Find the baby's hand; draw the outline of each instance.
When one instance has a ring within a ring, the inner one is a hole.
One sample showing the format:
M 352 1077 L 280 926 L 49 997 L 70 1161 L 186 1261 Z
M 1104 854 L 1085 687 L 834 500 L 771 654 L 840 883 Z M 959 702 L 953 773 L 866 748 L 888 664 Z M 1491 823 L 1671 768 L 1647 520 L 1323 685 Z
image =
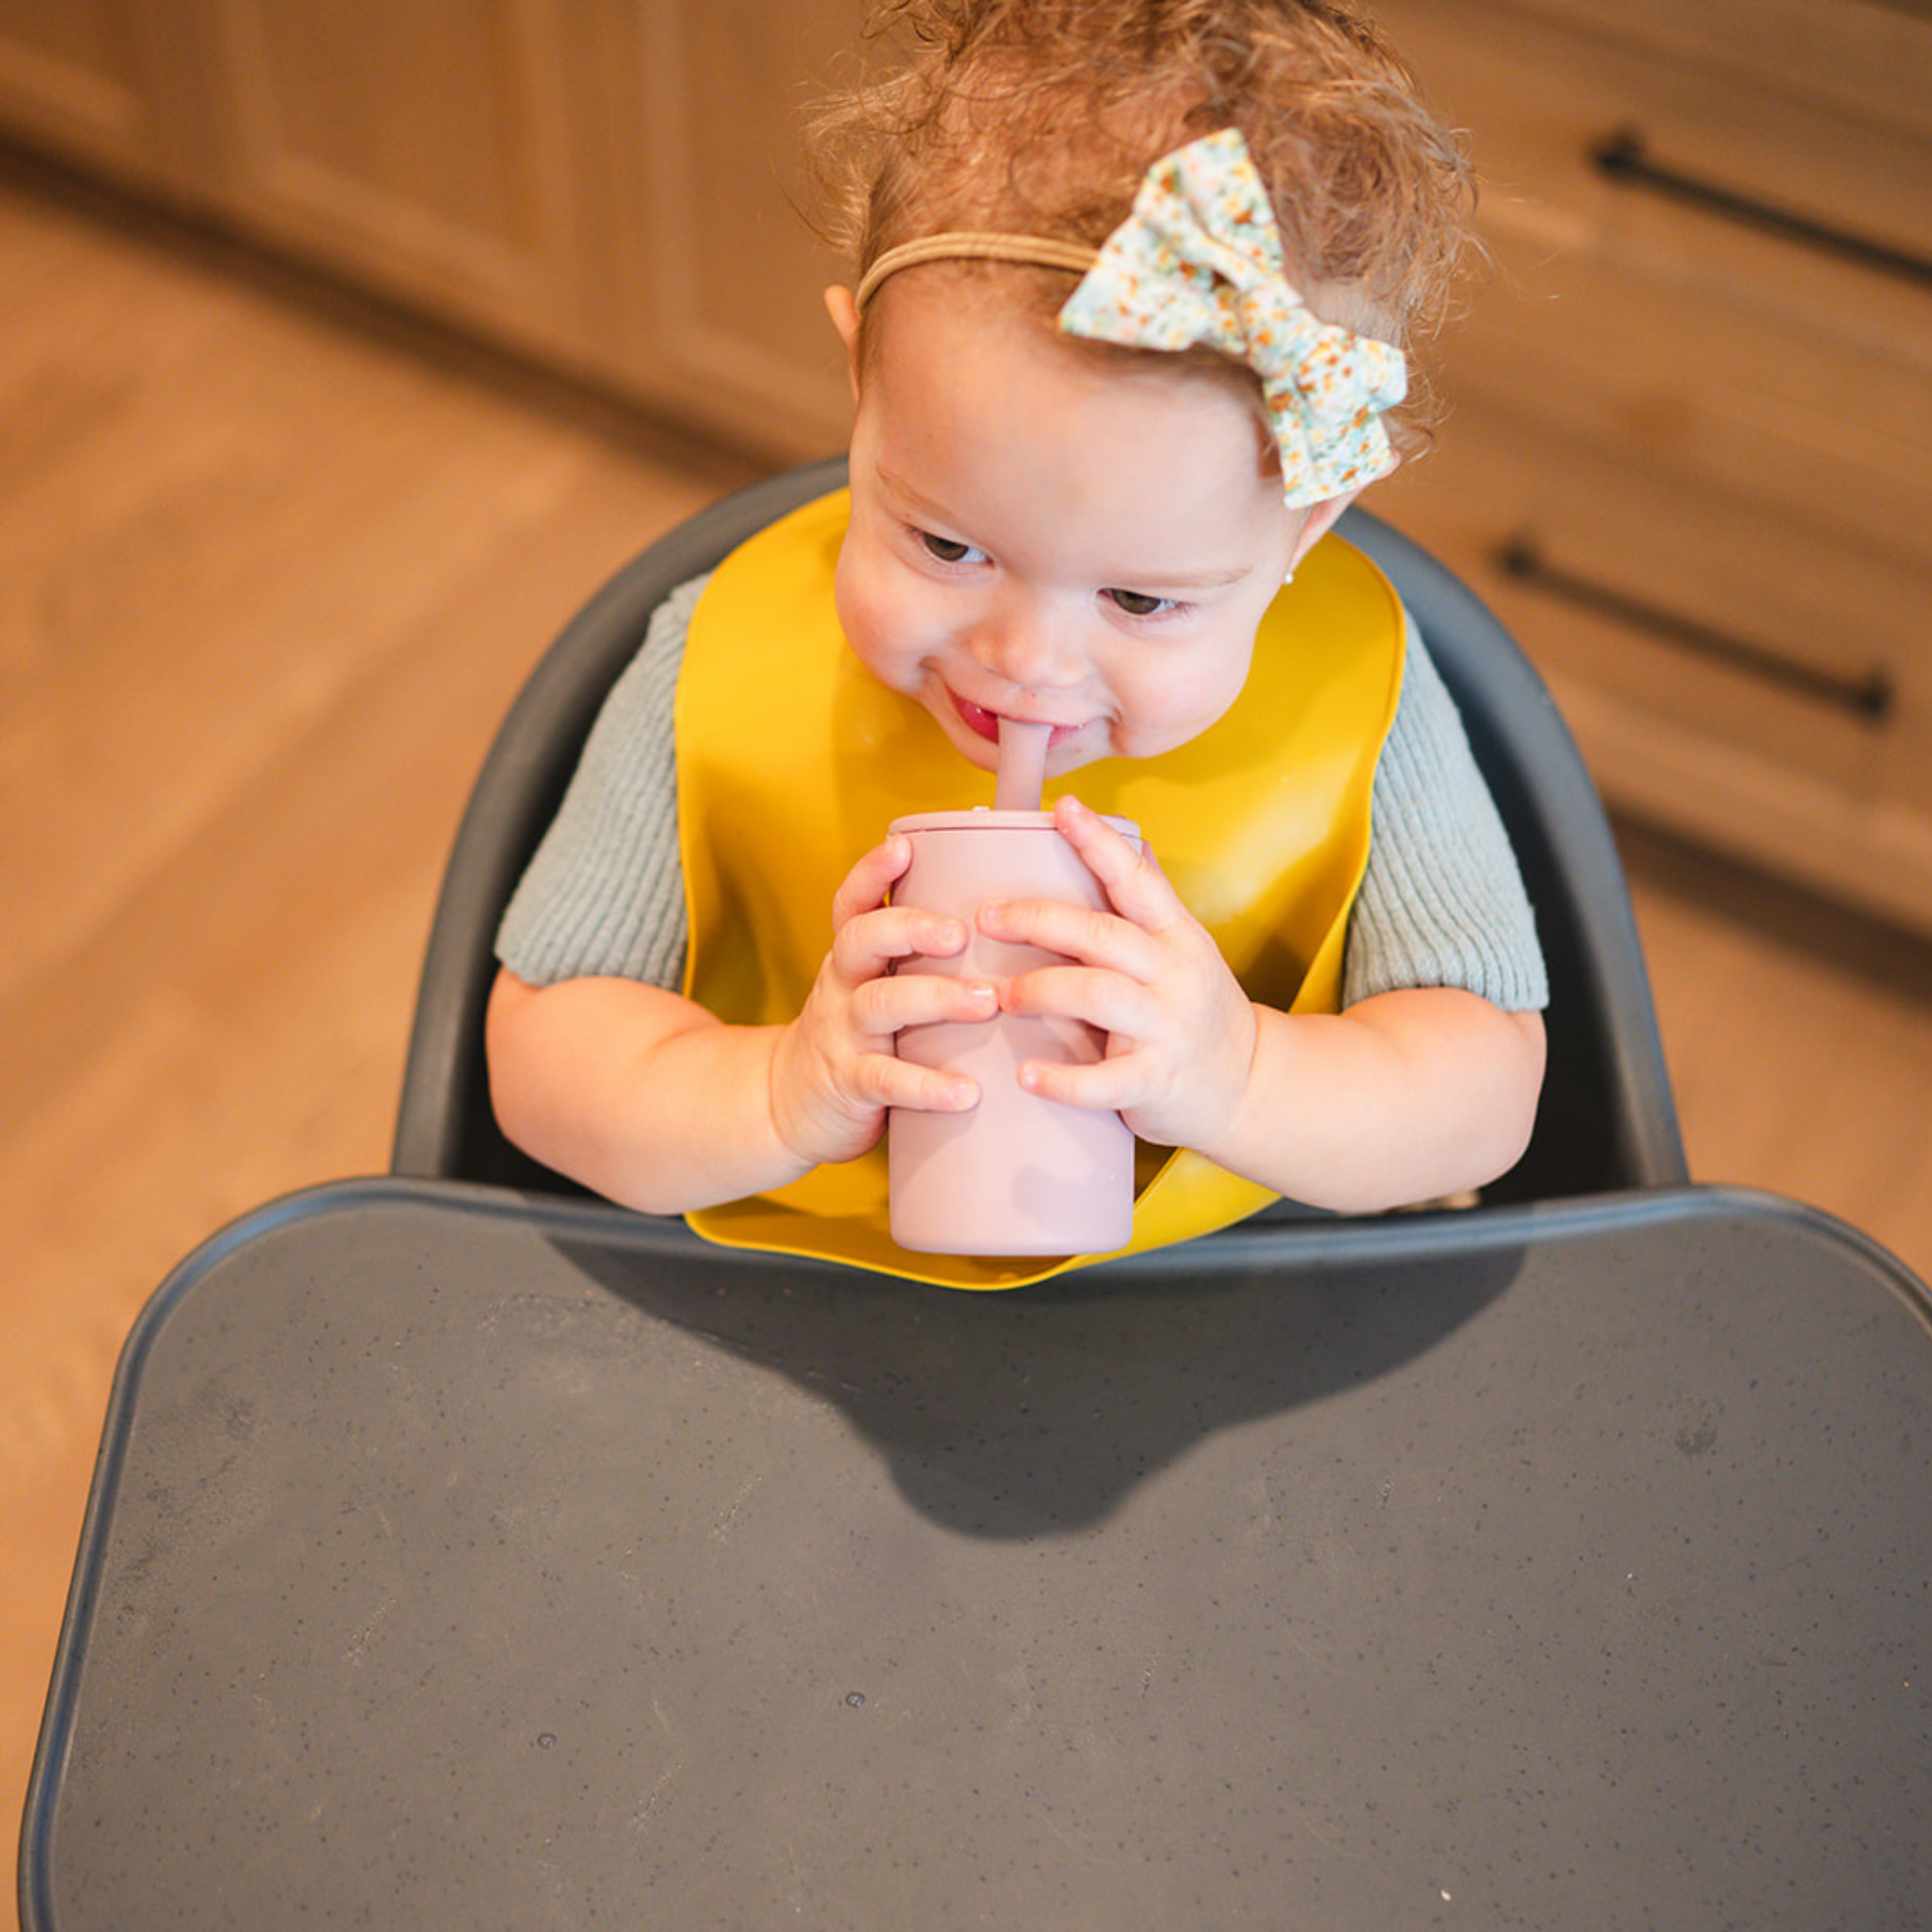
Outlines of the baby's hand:
M 1162 1145 L 1211 1148 L 1234 1119 L 1248 1081 L 1257 1032 L 1254 1010 L 1208 932 L 1183 905 L 1150 852 L 1137 849 L 1089 808 L 1068 798 L 1056 806 L 1056 823 L 1103 886 L 1111 913 L 1031 900 L 991 903 L 980 908 L 978 923 L 990 937 L 1032 944 L 1079 963 L 1042 968 L 1009 981 L 1002 998 L 1009 1012 L 1077 1019 L 1100 1029 L 1108 1038 L 1104 1058 L 1086 1066 L 1029 1062 L 1019 1070 L 1022 1086 L 1044 1097 L 1085 1107 L 1117 1109 L 1138 1137 Z
M 901 1028 L 937 1021 L 987 1021 L 998 1011 L 998 989 L 985 981 L 925 973 L 893 976 L 893 962 L 914 956 L 949 957 L 963 951 L 968 935 L 959 920 L 885 903 L 886 893 L 911 862 L 910 840 L 895 834 L 857 862 L 834 896 L 834 940 L 800 1015 L 781 1030 L 771 1063 L 770 1099 L 774 1127 L 787 1149 L 807 1165 L 849 1160 L 867 1151 L 879 1139 L 889 1107 L 961 1112 L 977 1104 L 978 1091 L 971 1080 L 897 1059 L 893 1037 Z

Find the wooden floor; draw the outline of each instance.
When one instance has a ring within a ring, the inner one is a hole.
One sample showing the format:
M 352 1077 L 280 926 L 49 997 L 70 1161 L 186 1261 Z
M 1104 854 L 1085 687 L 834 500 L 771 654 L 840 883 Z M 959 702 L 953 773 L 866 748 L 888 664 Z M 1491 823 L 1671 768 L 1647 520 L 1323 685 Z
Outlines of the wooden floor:
M 486 738 L 533 655 L 582 596 L 645 540 L 749 472 L 536 388 L 291 283 L 0 172 L 0 1818 L 17 1818 L 111 1369 L 128 1325 L 168 1267 L 227 1219 L 288 1189 L 384 1167 L 414 979 L 441 862 Z M 1777 1189 L 1835 1211 L 1932 1270 L 1932 951 L 1633 835 L 1629 850 L 1696 1174 Z

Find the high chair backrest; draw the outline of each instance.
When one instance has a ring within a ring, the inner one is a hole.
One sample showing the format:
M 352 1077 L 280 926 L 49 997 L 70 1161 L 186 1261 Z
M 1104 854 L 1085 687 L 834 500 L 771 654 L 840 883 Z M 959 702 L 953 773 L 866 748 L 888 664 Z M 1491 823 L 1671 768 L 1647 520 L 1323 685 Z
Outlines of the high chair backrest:
M 1474 750 L 1509 832 L 1535 906 L 1552 983 L 1548 1074 L 1534 1136 L 1521 1163 L 1484 1196 L 1489 1202 L 1547 1199 L 1678 1184 L 1687 1174 L 1648 984 L 1619 858 L 1597 794 L 1543 682 L 1494 615 L 1441 564 L 1378 519 L 1352 509 L 1339 532 L 1376 560 L 1403 597 L 1461 710 Z M 488 1097 L 483 1035 L 496 928 L 512 891 L 557 809 L 605 695 L 641 644 L 651 611 L 675 587 L 712 567 L 746 538 L 793 508 L 843 485 L 845 464 L 839 457 L 781 474 L 721 500 L 648 547 L 594 596 L 542 658 L 498 733 L 468 803 L 446 875 L 422 975 L 391 1165 L 396 1172 L 563 1192 L 575 1189 L 513 1148 L 497 1129 Z

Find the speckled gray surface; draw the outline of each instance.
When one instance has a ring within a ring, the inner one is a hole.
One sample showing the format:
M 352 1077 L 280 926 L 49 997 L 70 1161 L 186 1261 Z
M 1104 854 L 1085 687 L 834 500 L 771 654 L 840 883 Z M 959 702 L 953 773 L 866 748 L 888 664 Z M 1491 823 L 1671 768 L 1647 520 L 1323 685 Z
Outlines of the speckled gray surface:
M 1258 1236 L 1214 1267 L 1110 1271 L 1015 1295 L 968 1295 L 727 1256 L 590 1209 L 538 1213 L 448 1187 L 374 1182 L 282 1203 L 198 1255 L 158 1294 L 124 1362 L 22 1845 L 27 1932 L 318 1926 L 1267 1928 L 1268 1932 L 1400 1932 L 1406 1927 L 1896 1929 L 1926 1921 L 1932 1513 L 1924 1508 L 1932 1344 L 1909 1280 L 1835 1226 L 1752 1197 L 1694 1193 L 1589 1209 Z

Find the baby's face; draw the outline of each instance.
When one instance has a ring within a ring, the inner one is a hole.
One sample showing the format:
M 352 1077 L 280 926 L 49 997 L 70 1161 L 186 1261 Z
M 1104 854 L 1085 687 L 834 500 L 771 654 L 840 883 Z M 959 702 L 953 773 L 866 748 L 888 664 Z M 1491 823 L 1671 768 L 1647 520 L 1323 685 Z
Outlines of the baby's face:
M 964 757 L 991 770 L 1002 716 L 1052 723 L 1049 774 L 1060 775 L 1107 756 L 1148 757 L 1191 740 L 1224 714 L 1243 688 L 1259 620 L 1296 560 L 1332 516 L 1284 506 L 1257 413 L 1234 387 L 1179 367 L 1122 368 L 1092 359 L 1050 334 L 989 282 L 932 264 L 902 272 L 879 291 L 851 448 L 853 515 L 837 572 L 838 611 L 852 648 L 883 682 L 923 703 Z

